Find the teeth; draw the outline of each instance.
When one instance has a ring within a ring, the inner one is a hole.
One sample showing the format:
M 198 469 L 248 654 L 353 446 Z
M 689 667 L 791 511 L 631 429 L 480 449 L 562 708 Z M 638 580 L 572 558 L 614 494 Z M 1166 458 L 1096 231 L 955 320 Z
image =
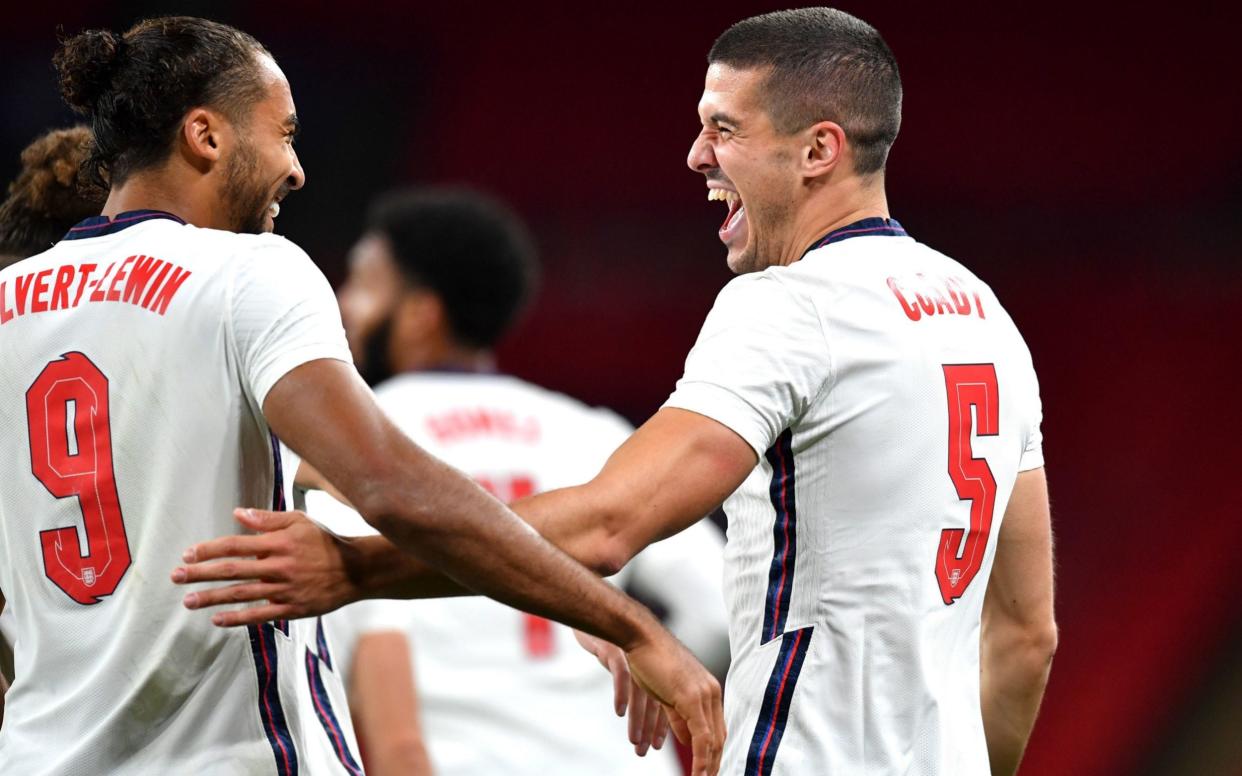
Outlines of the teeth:
M 272 202 L 268 208 L 268 213 L 272 218 L 276 218 L 280 212 L 280 204 L 277 202 Z
M 707 197 L 708 201 L 725 201 L 731 203 L 739 198 L 737 192 L 718 188 L 716 189 L 709 189 Z

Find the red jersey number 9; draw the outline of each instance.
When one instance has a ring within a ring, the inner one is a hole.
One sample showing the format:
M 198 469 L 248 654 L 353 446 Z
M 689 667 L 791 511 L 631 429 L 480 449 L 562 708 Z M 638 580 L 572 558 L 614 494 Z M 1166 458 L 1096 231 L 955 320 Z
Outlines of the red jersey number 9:
M 999 414 L 999 392 L 994 364 L 943 365 L 948 402 L 948 472 L 960 500 L 970 502 L 968 530 L 954 528 L 942 530 L 935 571 L 944 604 L 950 605 L 963 594 L 981 567 L 992 525 L 997 489 L 993 475 L 985 459 L 974 457 L 972 449 L 972 432 L 978 436 L 994 436 L 998 434 Z
M 45 575 L 74 601 L 88 606 L 113 593 L 132 562 L 116 486 L 110 430 L 108 380 L 95 364 L 80 352 L 71 352 L 48 364 L 26 393 L 32 473 L 56 499 L 76 498 L 82 515 L 87 546 L 84 553 L 76 526 L 67 526 L 40 531 Z

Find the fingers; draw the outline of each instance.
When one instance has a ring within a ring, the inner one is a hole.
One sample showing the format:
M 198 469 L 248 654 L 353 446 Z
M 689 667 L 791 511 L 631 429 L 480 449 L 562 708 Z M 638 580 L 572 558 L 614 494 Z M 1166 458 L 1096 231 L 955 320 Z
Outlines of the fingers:
M 644 700 L 647 710 L 642 729 L 640 739 L 635 748 L 636 753 L 640 756 L 645 756 L 647 752 L 654 742 L 655 731 L 660 725 L 664 715 L 661 704 L 648 695 Z
M 720 751 L 715 745 L 714 730 L 709 711 L 705 709 L 699 709 L 700 713 L 694 715 L 686 720 L 690 735 L 692 752 L 692 776 L 714 776 L 719 769 Z
M 219 538 L 194 545 L 183 553 L 183 559 L 187 564 L 228 557 L 261 557 L 273 550 L 272 540 L 264 534 L 291 526 L 299 519 L 304 519 L 299 512 L 274 512 L 250 509 L 235 509 L 234 516 L 244 527 L 261 532 L 257 535 L 237 535 Z
M 179 584 L 187 584 L 199 582 L 226 581 L 235 581 L 253 579 L 263 579 L 267 581 L 286 581 L 283 566 L 266 561 L 249 559 L 237 560 L 230 560 L 208 563 L 196 563 L 174 569 L 171 576 L 173 582 Z
M 628 666 L 623 656 L 619 657 L 615 656 L 609 659 L 607 667 L 612 675 L 614 690 L 614 711 L 619 718 L 626 715 L 628 705 L 631 699 L 630 691 L 632 682 Z
M 705 675 L 706 683 L 695 692 L 693 699 L 683 707 L 687 713 L 679 723 L 675 712 L 667 709 L 675 733 L 681 739 L 682 731 L 678 728 L 684 725 L 685 732 L 689 735 L 692 752 L 692 775 L 713 776 L 719 769 L 726 735 L 719 683 Z
M 270 604 L 262 606 L 251 608 L 219 612 L 213 614 L 211 619 L 213 624 L 220 627 L 233 627 L 251 625 L 256 625 L 280 619 L 292 619 L 296 617 L 291 607 L 275 604 Z
M 645 754 L 646 748 L 643 744 L 643 732 L 646 726 L 646 721 L 649 708 L 647 701 L 648 697 L 646 692 L 635 682 L 631 680 L 628 726 L 628 739 L 635 747 L 636 753 Z
M 724 717 L 722 691 L 718 683 L 716 683 L 714 696 L 711 704 L 711 708 L 713 713 L 717 738 L 719 745 L 718 762 L 722 759 L 725 742 L 727 741 L 727 729 Z
M 666 715 L 671 729 L 676 739 L 686 746 L 690 746 L 690 731 L 685 719 L 673 709 L 665 707 Z
M 295 511 L 277 512 L 247 508 L 234 509 L 234 518 L 244 526 L 253 530 L 261 532 L 269 532 L 290 526 L 302 517 L 302 513 Z
M 266 535 L 244 536 L 238 535 L 209 540 L 192 546 L 183 553 L 183 559 L 187 564 L 228 557 L 261 557 L 270 551 L 270 540 Z
M 183 605 L 192 610 L 221 605 L 232 605 L 267 601 L 278 593 L 282 588 L 278 585 L 256 582 L 245 582 L 237 584 L 192 592 L 186 595 L 183 600 Z
M 652 735 L 651 744 L 652 749 L 661 750 L 667 738 L 669 730 L 669 723 L 667 715 L 662 706 L 661 706 L 657 715 L 657 723 Z

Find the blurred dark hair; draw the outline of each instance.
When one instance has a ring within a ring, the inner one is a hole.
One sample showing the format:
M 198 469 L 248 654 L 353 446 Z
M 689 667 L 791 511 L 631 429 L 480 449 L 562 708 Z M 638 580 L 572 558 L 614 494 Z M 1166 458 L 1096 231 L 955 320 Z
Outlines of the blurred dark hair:
M 96 146 L 86 165 L 86 174 L 100 185 L 118 185 L 136 171 L 159 164 L 167 159 L 182 118 L 195 106 L 208 106 L 221 111 L 232 121 L 244 124 L 249 113 L 244 109 L 266 94 L 256 55 L 269 53 L 253 37 L 229 26 L 204 19 L 172 16 L 141 21 L 121 36 L 107 30 L 89 30 L 63 40 L 53 60 L 59 75 L 61 93 L 69 107 L 91 119 Z
M 881 171 L 900 127 L 902 90 L 896 59 L 876 29 L 861 20 L 836 9 L 817 7 L 774 12 L 745 19 L 728 28 L 715 42 L 708 56 L 709 65 L 717 63 L 740 69 L 771 68 L 762 86 L 766 109 L 779 132 L 793 133 L 825 119 L 841 125 L 854 152 L 856 172 L 863 175 Z
M 79 126 L 47 132 L 35 140 L 21 153 L 21 170 L 9 186 L 7 198 L 0 206 L 0 267 L 43 251 L 62 238 L 73 225 L 87 217 L 99 215 L 107 196 L 107 191 L 80 179 L 79 173 L 93 146 L 89 127 Z
M 468 189 L 406 189 L 383 196 L 374 203 L 367 218 L 367 230 L 388 239 L 397 265 L 411 284 L 434 291 L 443 301 L 451 329 L 458 342 L 471 347 L 488 348 L 494 345 L 514 322 L 531 297 L 538 278 L 538 266 L 533 243 L 525 226 L 508 208 L 493 199 Z

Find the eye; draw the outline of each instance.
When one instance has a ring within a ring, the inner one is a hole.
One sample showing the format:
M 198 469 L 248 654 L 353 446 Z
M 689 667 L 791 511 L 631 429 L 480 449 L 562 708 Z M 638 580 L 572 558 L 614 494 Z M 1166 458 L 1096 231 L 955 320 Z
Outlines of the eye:
M 718 134 L 723 138 L 727 137 L 733 133 L 733 129 L 731 127 L 720 125 L 718 125 L 717 130 Z

